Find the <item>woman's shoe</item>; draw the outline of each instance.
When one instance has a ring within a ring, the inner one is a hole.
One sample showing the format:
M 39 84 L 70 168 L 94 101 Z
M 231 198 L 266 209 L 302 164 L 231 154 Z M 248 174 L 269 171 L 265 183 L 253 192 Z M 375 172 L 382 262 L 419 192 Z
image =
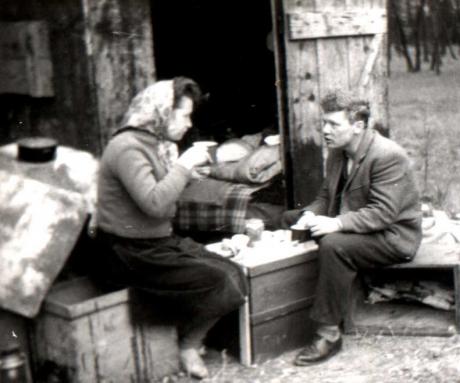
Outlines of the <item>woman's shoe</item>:
M 208 377 L 208 371 L 204 363 L 199 354 L 199 350 L 192 348 L 185 349 L 180 349 L 180 359 L 182 367 L 187 374 L 195 378 L 202 379 Z

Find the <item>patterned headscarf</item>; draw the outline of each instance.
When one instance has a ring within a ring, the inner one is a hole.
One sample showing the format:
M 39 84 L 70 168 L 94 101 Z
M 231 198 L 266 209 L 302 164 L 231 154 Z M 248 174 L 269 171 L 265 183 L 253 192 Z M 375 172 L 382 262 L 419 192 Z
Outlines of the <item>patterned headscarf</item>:
M 157 142 L 154 148 L 167 171 L 170 169 L 178 157 L 178 149 L 176 144 L 168 139 L 167 132 L 172 113 L 174 101 L 174 89 L 173 80 L 163 80 L 155 83 L 149 86 L 136 95 L 132 101 L 122 121 L 121 127 L 113 134 L 115 135 L 129 129 L 141 130 L 145 131 L 153 135 L 157 138 Z

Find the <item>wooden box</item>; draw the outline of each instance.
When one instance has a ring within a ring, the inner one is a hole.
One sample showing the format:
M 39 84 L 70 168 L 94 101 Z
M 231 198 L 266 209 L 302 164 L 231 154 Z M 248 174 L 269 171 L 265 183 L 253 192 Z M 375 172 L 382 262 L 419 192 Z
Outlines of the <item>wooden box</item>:
M 128 288 L 103 294 L 87 277 L 58 284 L 52 288 L 33 327 L 32 338 L 36 370 L 40 376 L 44 369 L 52 365 L 55 370 L 64 371 L 66 382 L 78 383 L 99 382 L 146 382 L 155 381 L 178 370 L 178 353 L 176 327 L 155 322 L 155 313 L 151 306 L 143 306 Z
M 250 291 L 247 304 L 240 311 L 240 355 L 242 363 L 247 365 L 260 362 L 279 355 L 285 351 L 301 347 L 305 345 L 312 333 L 312 323 L 309 318 L 309 309 L 314 297 L 317 277 L 316 246 L 313 242 L 309 242 L 270 257 L 268 250 L 266 256 L 253 256 L 249 253 L 239 263 L 245 267 L 247 273 Z

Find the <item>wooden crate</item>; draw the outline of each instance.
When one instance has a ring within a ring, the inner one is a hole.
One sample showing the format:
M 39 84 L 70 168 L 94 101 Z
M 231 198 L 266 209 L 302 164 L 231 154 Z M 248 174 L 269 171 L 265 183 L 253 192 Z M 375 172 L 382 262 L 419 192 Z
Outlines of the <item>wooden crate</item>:
M 312 241 L 284 252 L 279 252 L 275 257 L 267 255 L 261 257 L 249 252 L 239 263 L 243 265 L 247 273 L 250 292 L 246 305 L 240 309 L 240 359 L 243 364 L 248 365 L 266 360 L 277 356 L 286 351 L 304 346 L 312 334 L 312 323 L 309 318 L 309 310 L 314 297 L 317 276 L 316 245 Z
M 65 372 L 66 381 L 74 383 L 103 382 L 147 382 L 154 381 L 178 371 L 178 355 L 177 336 L 175 327 L 157 322 L 151 306 L 143 306 L 128 288 L 108 293 L 104 293 L 87 278 L 80 278 L 71 281 L 58 284 L 51 290 L 38 317 L 34 322 L 32 339 L 36 369 L 40 375 L 40 368 L 50 364 Z

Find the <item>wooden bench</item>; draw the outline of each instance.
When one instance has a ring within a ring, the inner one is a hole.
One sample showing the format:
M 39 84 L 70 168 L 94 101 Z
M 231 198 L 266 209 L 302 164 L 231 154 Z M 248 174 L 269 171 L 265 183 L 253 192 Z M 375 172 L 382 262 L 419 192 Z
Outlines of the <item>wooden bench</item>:
M 398 275 L 408 275 L 415 276 L 419 273 L 426 275 L 442 272 L 447 274 L 454 289 L 455 305 L 455 311 L 445 311 L 421 305 L 391 302 L 371 304 L 365 303 L 362 295 L 357 294 L 351 313 L 345 324 L 346 332 L 400 335 L 421 335 L 444 336 L 460 333 L 460 246 L 452 246 L 428 244 L 423 244 L 414 258 L 411 262 L 391 266 L 383 269 L 381 273 L 398 273 Z

